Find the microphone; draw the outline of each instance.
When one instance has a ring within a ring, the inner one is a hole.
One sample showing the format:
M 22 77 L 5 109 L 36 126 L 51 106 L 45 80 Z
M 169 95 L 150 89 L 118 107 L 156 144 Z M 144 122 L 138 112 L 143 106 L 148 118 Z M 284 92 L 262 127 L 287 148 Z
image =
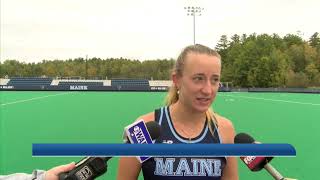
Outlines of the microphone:
M 97 177 L 103 174 L 107 171 L 107 161 L 113 157 L 85 157 L 80 161 L 76 163 L 76 167 L 72 170 L 68 172 L 60 173 L 59 176 L 59 180 L 92 180 Z
M 246 165 L 251 171 L 259 171 L 263 168 L 267 170 L 267 172 L 271 174 L 275 180 L 293 180 L 295 179 L 285 178 L 269 163 L 273 158 L 274 157 L 264 157 L 258 156 L 260 157 L 254 156 L 246 156 L 244 157 L 240 157 L 240 158 Z M 234 139 L 234 143 L 239 144 L 243 143 L 248 144 L 253 144 L 251 143 L 259 144 L 259 142 L 256 142 L 253 137 L 245 133 L 240 133 L 236 135 Z
M 140 120 L 126 127 L 124 133 L 131 144 L 153 144 L 153 141 L 151 140 L 155 139 L 160 136 L 161 130 L 160 125 L 154 122 L 153 125 L 147 128 L 146 125 L 143 120 Z M 151 158 L 151 157 L 138 156 L 137 159 L 138 159 L 140 163 L 142 163 Z M 154 133 L 152 135 L 148 133 L 151 131 Z M 149 129 L 150 127 L 150 131 Z
M 274 158 L 272 157 L 264 157 L 258 156 L 260 157 L 252 156 L 247 156 L 245 157 L 240 157 L 240 158 L 247 166 L 251 171 L 259 171 L 269 162 Z M 260 144 L 259 142 L 255 142 L 255 140 L 249 135 L 245 133 L 240 133 L 235 136 L 234 141 L 237 144 L 250 144 L 254 143 L 256 144 Z
M 148 140 L 149 143 L 153 143 L 149 141 L 151 137 L 151 141 L 157 139 L 161 134 L 161 126 L 157 123 L 155 121 L 151 121 L 146 123 L 145 124 L 143 120 L 139 120 L 131 124 L 124 128 L 124 132 L 123 137 L 124 143 L 129 143 L 133 144 L 137 143 L 139 144 L 143 144 L 143 140 L 142 142 L 143 137 Z M 139 138 L 139 142 L 138 140 Z
M 60 173 L 59 176 L 59 180 L 92 180 L 99 176 L 103 174 L 107 171 L 107 161 L 113 157 L 85 157 L 80 161 L 76 163 L 76 167 L 72 170 L 68 172 Z M 155 121 L 151 121 L 146 123 L 145 124 L 143 120 L 140 120 L 128 126 L 125 129 L 126 132 L 128 128 L 129 129 L 138 130 L 137 126 L 138 127 L 143 129 L 143 132 L 137 132 L 137 133 L 139 140 L 142 140 L 142 136 L 146 139 L 151 139 L 151 142 L 159 137 L 161 132 L 161 128 L 159 124 L 158 125 Z M 140 143 L 144 143 L 144 141 L 134 141 L 134 138 L 132 137 L 127 136 L 127 138 L 126 143 L 130 143 L 132 144 L 137 143 L 142 144 Z

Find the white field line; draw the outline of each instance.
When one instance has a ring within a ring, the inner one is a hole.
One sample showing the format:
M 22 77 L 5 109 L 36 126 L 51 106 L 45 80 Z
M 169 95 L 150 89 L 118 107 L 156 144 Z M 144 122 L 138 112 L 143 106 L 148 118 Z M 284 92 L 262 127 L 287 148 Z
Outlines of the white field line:
M 27 99 L 17 101 L 6 103 L 0 104 L 2 106 L 10 105 L 13 104 L 20 103 L 24 102 L 31 101 L 39 99 L 43 99 L 44 98 L 56 96 L 63 95 L 71 93 L 72 92 L 68 92 L 66 93 L 62 93 L 50 95 L 38 97 Z
M 291 103 L 296 104 L 309 105 L 320 106 L 320 104 L 311 103 L 299 102 L 295 101 L 279 100 L 275 99 L 261 98 L 255 97 L 241 96 L 227 95 L 223 95 L 219 94 L 219 96 L 224 96 L 238 98 L 236 97 L 251 99 L 261 100 L 270 101 L 280 102 Z

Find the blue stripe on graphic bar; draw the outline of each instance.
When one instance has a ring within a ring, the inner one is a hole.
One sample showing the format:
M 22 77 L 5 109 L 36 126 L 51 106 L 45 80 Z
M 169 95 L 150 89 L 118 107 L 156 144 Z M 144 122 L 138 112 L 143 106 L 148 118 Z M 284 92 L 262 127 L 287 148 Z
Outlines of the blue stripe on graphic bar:
M 288 144 L 32 144 L 32 155 L 35 156 L 172 156 L 170 157 L 179 156 L 296 156 L 296 150 L 292 145 Z

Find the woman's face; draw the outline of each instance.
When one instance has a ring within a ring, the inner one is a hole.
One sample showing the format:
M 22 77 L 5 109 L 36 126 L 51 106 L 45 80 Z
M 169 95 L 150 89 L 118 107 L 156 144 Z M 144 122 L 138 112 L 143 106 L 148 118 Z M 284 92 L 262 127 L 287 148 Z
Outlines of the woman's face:
M 204 112 L 208 110 L 216 96 L 219 86 L 220 81 L 221 65 L 221 60 L 217 57 L 204 54 L 196 53 L 189 53 L 186 58 L 183 71 L 181 76 L 176 76 L 177 84 L 179 91 L 179 101 L 184 104 L 187 108 L 191 108 L 190 110 L 197 112 Z

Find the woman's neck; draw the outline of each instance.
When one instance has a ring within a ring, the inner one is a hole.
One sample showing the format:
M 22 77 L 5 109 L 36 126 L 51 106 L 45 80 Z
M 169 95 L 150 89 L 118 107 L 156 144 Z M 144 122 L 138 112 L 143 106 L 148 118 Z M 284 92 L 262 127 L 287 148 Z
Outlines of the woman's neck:
M 171 117 L 171 122 L 172 120 L 173 125 L 177 132 L 179 134 L 183 137 L 187 138 L 190 140 L 193 138 L 198 137 L 202 131 L 205 123 L 206 118 L 205 117 L 205 113 L 203 113 L 195 112 L 186 107 L 179 103 L 179 100 L 178 102 L 170 106 L 170 109 L 169 109 Z
M 174 120 L 179 122 L 181 123 L 185 123 L 185 125 L 195 125 L 201 123 L 199 124 L 204 124 L 206 118 L 206 114 L 202 112 L 196 112 L 185 106 L 178 101 L 170 106 L 170 112 L 171 116 Z

